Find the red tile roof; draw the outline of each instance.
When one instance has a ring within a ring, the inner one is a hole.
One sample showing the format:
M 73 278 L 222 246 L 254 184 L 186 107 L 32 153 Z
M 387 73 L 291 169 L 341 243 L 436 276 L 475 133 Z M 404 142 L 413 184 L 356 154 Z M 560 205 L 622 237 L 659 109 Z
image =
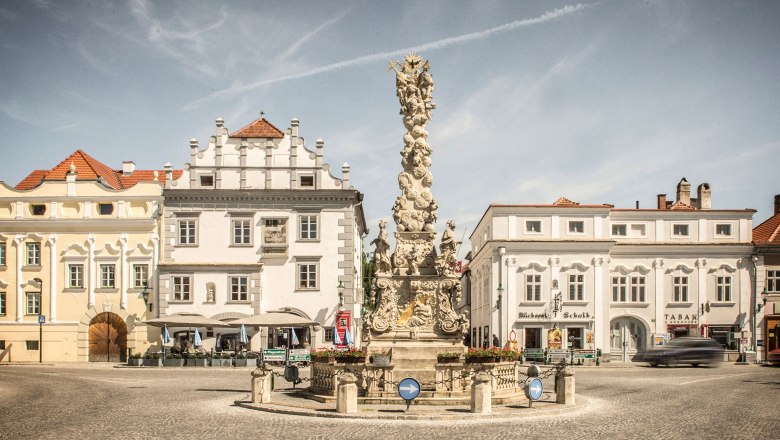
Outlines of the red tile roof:
M 672 210 L 695 210 L 695 208 L 694 208 L 689 205 L 679 201 L 677 201 L 667 209 Z
M 752 234 L 752 240 L 755 245 L 780 245 L 780 214 L 776 214 L 753 229 Z
M 556 200 L 553 204 L 553 206 L 577 206 L 580 204 L 575 202 L 574 202 L 564 197 L 560 197 L 560 198 Z
M 77 173 L 77 180 L 87 181 L 101 179 L 106 184 L 115 189 L 125 189 L 133 186 L 140 181 L 154 181 L 154 170 L 137 170 L 128 175 L 123 175 L 121 170 L 114 170 L 80 150 L 77 150 L 50 170 L 35 170 L 14 187 L 18 190 L 27 190 L 35 187 L 44 181 L 64 181 L 72 165 Z M 164 183 L 165 179 L 164 170 L 159 170 L 160 185 Z M 182 175 L 182 170 L 173 170 L 173 179 L 177 178 Z
M 237 138 L 283 138 L 285 134 L 261 116 L 260 118 L 252 122 L 246 126 L 231 134 L 230 137 Z

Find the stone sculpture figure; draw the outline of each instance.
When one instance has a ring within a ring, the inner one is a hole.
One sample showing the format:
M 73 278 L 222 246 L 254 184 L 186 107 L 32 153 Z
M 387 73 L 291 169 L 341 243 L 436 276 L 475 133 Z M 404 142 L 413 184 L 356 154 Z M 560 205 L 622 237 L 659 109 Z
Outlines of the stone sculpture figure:
M 377 238 L 374 239 L 370 244 L 375 246 L 374 261 L 377 274 L 378 273 L 390 273 L 392 269 L 390 258 L 388 254 L 389 248 L 389 238 L 386 229 L 388 223 L 384 220 L 380 220 L 379 224 L 380 232 Z
M 454 267 L 457 262 L 456 253 L 456 247 L 460 242 L 456 241 L 454 232 L 455 228 L 455 224 L 454 220 L 447 221 L 447 227 L 443 233 L 440 245 L 440 250 L 441 254 L 437 262 L 437 269 L 440 276 L 449 276 L 454 275 Z

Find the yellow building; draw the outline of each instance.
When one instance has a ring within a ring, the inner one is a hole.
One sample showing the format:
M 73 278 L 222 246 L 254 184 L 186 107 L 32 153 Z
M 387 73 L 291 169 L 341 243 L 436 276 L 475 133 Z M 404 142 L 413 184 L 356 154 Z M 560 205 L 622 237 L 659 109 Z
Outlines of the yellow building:
M 181 174 L 167 166 L 163 171 L 135 170 L 134 162 L 124 162 L 121 170 L 114 170 L 79 150 L 51 169 L 34 171 L 13 188 L 0 181 L 0 362 L 39 362 L 125 361 L 128 350 L 144 352 L 160 335 L 147 333 L 147 326 L 138 323 L 155 316 L 156 287 L 152 285 L 159 256 L 160 216 L 163 184 Z M 46 324 L 38 325 L 43 317 Z

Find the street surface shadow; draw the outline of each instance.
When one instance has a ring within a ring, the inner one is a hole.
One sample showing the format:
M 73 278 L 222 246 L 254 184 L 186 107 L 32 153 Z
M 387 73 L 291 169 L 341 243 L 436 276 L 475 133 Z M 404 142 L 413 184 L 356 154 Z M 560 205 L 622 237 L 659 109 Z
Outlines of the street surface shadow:
M 194 391 L 209 392 L 223 392 L 240 393 L 244 393 L 251 392 L 251 390 L 241 389 L 197 389 Z

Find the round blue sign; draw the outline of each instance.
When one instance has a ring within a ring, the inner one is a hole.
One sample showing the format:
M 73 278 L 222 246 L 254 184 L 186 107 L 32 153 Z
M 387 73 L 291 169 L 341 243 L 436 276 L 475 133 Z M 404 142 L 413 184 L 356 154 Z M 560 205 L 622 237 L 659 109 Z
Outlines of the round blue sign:
M 526 397 L 531 400 L 538 400 L 541 398 L 543 391 L 543 386 L 542 381 L 538 378 L 532 378 L 526 382 L 524 389 Z
M 398 386 L 398 392 L 400 397 L 406 400 L 412 400 L 419 396 L 420 392 L 420 385 L 418 381 L 413 378 L 405 378 L 401 380 Z

